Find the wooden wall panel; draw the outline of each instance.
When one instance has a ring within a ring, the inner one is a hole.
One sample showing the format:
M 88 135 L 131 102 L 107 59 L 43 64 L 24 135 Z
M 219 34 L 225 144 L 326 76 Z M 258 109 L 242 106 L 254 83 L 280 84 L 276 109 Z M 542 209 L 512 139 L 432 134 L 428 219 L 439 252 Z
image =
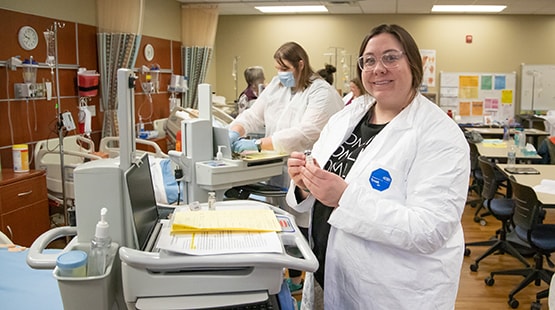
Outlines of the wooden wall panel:
M 5 169 L 12 169 L 12 144 L 28 143 L 30 152 L 32 152 L 37 141 L 58 137 L 57 120 L 58 111 L 56 96 L 49 101 L 44 98 L 28 99 L 15 99 L 14 83 L 23 83 L 22 68 L 18 67 L 14 72 L 6 67 L 6 60 L 13 56 L 19 56 L 23 59 L 28 59 L 31 55 L 40 65 L 37 74 L 37 82 L 51 81 L 55 80 L 50 69 L 45 63 L 47 51 L 43 31 L 52 28 L 55 22 L 65 23 L 64 27 L 58 29 L 58 48 L 60 107 L 61 112 L 70 111 L 77 125 L 78 121 L 79 99 L 77 88 L 77 69 L 82 67 L 99 72 L 97 50 L 96 27 L 92 26 L 57 20 L 39 16 L 0 9 L 0 27 L 3 31 L 0 34 L 3 43 L 0 47 L 0 115 L 0 154 L 1 166 Z M 172 73 L 181 74 L 180 42 L 145 36 L 142 36 L 140 48 L 135 67 L 139 68 L 143 65 L 159 64 L 161 68 L 160 86 L 159 93 L 152 95 L 152 105 L 137 82 L 135 101 L 136 121 L 139 115 L 150 118 L 146 120 L 147 130 L 152 128 L 151 121 L 169 116 L 169 95 L 167 88 Z M 24 51 L 17 42 L 17 31 L 24 25 L 33 26 L 39 34 L 39 44 L 33 51 Z M 96 116 L 92 118 L 92 137 L 98 150 L 103 122 L 103 116 L 99 90 L 99 95 L 88 100 L 87 105 L 95 107 Z M 149 43 L 155 48 L 155 56 L 151 62 L 147 62 L 144 56 L 144 46 Z M 67 135 L 78 134 L 77 130 L 63 133 Z M 55 83 L 53 84 L 53 96 L 57 95 Z M 34 168 L 33 161 L 30 168 Z
M 177 72 L 182 75 L 183 74 L 182 69 L 181 49 L 181 43 L 179 42 L 174 41 L 173 43 L 172 41 L 172 51 L 173 63 L 174 71 Z
M 88 25 L 78 24 L 78 37 L 79 49 L 78 53 L 79 61 L 79 66 L 87 68 L 89 70 L 94 70 L 98 72 L 97 49 L 96 27 Z

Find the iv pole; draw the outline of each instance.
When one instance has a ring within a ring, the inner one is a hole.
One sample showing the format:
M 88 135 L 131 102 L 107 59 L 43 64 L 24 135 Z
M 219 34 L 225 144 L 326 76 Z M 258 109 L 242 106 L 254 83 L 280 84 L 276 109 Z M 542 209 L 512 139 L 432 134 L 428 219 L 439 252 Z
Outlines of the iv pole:
M 536 73 L 538 73 L 534 70 L 533 72 L 532 70 L 532 96 L 531 105 L 532 115 L 536 114 L 535 113 L 534 109 L 535 93 L 535 89 Z
M 56 91 L 56 102 L 57 116 L 58 120 L 57 123 L 59 139 L 60 163 L 61 174 L 62 194 L 62 207 L 64 211 L 65 223 L 69 226 L 69 213 L 66 204 L 65 172 L 63 138 L 64 138 L 63 131 L 63 127 L 64 127 L 62 119 L 61 104 L 60 92 L 59 83 L 59 73 L 58 50 L 58 39 L 57 34 L 58 28 L 65 28 L 65 23 L 54 22 L 53 26 L 54 38 L 54 45 L 55 55 L 54 59 Z

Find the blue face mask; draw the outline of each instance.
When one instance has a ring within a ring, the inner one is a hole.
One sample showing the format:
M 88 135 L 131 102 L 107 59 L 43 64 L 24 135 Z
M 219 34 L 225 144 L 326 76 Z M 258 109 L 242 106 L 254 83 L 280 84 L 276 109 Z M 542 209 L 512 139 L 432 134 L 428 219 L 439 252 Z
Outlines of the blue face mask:
M 280 80 L 281 83 L 286 87 L 291 88 L 295 86 L 295 79 L 293 73 L 294 72 L 289 71 L 281 72 L 283 71 L 278 71 L 278 76 Z

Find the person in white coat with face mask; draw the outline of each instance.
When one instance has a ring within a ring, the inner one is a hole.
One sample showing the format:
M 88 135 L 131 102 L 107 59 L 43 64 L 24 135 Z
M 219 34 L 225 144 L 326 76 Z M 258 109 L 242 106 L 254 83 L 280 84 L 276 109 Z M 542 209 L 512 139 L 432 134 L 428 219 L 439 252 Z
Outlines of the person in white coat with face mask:
M 332 117 L 322 132 L 312 151 L 314 162 L 308 162 L 303 153 L 293 153 L 288 160 L 288 169 L 292 182 L 286 200 L 299 211 L 312 211 L 312 221 L 310 231 L 321 267 L 314 276 L 324 288 L 325 310 L 342 309 L 454 309 L 464 251 L 463 231 L 460 220 L 465 203 L 470 172 L 469 147 L 459 126 L 437 106 L 418 92 L 423 76 L 422 61 L 417 44 L 405 29 L 397 25 L 381 25 L 371 30 L 361 44 L 358 74 L 370 96 L 354 104 L 349 105 Z
M 229 126 L 230 139 L 232 143 L 232 151 L 237 153 L 270 150 L 287 153 L 310 149 L 318 138 L 322 129 L 332 115 L 342 109 L 344 105 L 337 91 L 314 71 L 310 66 L 308 54 L 297 42 L 287 42 L 278 48 L 274 54 L 275 66 L 278 74 L 271 81 L 251 107 L 239 115 Z M 306 236 L 309 223 L 309 215 L 297 213 L 286 204 L 284 198 L 278 205 L 294 215 L 297 224 Z M 289 181 L 286 164 L 282 175 L 271 179 L 269 183 L 283 188 L 287 188 Z M 301 271 L 289 271 L 292 281 L 291 290 L 299 289 L 301 280 Z M 258 132 L 258 128 L 265 128 L 265 136 L 259 139 L 239 139 L 249 133 Z

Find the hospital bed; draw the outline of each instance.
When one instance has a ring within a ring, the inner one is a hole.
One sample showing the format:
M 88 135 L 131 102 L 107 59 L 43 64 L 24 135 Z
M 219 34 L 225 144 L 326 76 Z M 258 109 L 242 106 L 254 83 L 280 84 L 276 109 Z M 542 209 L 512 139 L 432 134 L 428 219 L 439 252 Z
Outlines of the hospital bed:
M 26 257 L 29 250 L 16 245 L 4 234 L 0 230 L 0 273 L 1 277 L 0 286 L 1 309 L 33 309 L 56 310 L 63 309 L 61 297 L 57 282 L 52 275 L 52 270 L 39 270 L 31 269 L 26 263 Z M 61 250 L 47 249 L 43 252 L 55 255 Z M 8 249 L 8 245 L 14 248 L 14 251 Z
M 120 152 L 118 144 L 119 137 L 105 137 L 101 139 L 99 146 L 99 152 L 95 152 L 95 143 L 91 140 L 82 136 L 76 135 L 65 137 L 63 141 L 64 155 L 64 173 L 65 193 L 66 203 L 70 206 L 74 206 L 75 193 L 73 172 L 76 167 L 88 161 L 103 159 L 104 153 L 110 158 L 115 158 L 119 156 Z M 152 168 L 154 184 L 158 201 L 163 204 L 170 204 L 177 201 L 178 189 L 174 174 L 176 165 L 172 164 L 168 157 L 155 142 L 143 139 L 136 139 L 136 144 L 146 146 L 154 150 L 153 152 L 147 152 L 153 157 L 153 166 Z M 34 151 L 37 169 L 41 169 L 46 170 L 47 187 L 50 199 L 61 205 L 62 199 L 62 179 L 60 163 L 60 155 L 59 138 L 38 141 Z M 141 155 L 147 151 L 137 151 L 137 156 Z
M 188 119 L 195 119 L 199 117 L 199 111 L 195 109 L 176 106 L 170 113 L 169 117 L 163 121 L 163 127 L 167 136 L 168 144 L 169 148 L 175 149 L 175 146 L 177 133 L 181 128 L 181 121 Z M 234 119 L 234 118 L 220 108 L 212 106 L 213 126 L 215 127 L 224 128 L 228 126 Z M 160 127 L 160 123 L 155 124 L 155 129 Z
M 175 170 L 179 167 L 176 163 L 170 160 L 168 155 L 162 151 L 159 145 L 150 140 L 135 138 L 136 145 L 141 145 L 149 147 L 155 151 L 151 152 L 136 150 L 135 154 L 138 158 L 147 152 L 150 156 L 152 179 L 157 201 L 159 204 L 172 204 L 183 201 L 181 184 L 178 183 L 175 177 Z M 101 139 L 99 146 L 99 152 L 107 154 L 109 158 L 117 158 L 120 154 L 120 150 L 118 145 L 119 141 L 119 137 L 105 137 Z
M 108 136 L 101 139 L 99 146 L 99 152 L 107 154 L 109 158 L 117 158 L 120 154 L 119 141 L 119 137 Z M 142 145 L 147 146 L 153 149 L 155 151 L 149 153 L 155 157 L 164 158 L 168 158 L 168 155 L 163 152 L 158 144 L 150 140 L 135 138 L 136 145 Z M 147 151 L 143 151 L 137 150 L 136 152 L 137 156 L 143 155 L 142 154 Z
M 38 141 L 34 151 L 35 165 L 36 169 L 41 169 L 46 170 L 47 187 L 49 194 L 49 198 L 59 202 L 63 200 L 62 193 L 62 170 L 60 164 L 60 141 L 58 137 L 51 139 Z M 68 136 L 63 138 L 63 151 L 65 191 L 65 199 L 74 199 L 73 176 L 73 170 L 79 165 L 89 160 L 96 160 L 102 158 L 95 154 L 95 146 L 94 141 L 79 135 Z

